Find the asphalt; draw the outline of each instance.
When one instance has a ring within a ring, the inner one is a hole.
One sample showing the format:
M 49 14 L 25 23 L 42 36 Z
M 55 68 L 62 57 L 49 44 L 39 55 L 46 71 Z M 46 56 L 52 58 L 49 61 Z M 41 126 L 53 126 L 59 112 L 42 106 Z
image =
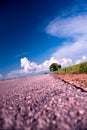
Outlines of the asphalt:
M 53 77 L 48 74 L 44 75 L 41 75 L 28 77 L 16 79 L 1 81 L 0 82 L 0 130 L 87 130 L 87 92 L 83 91 L 83 90 L 78 88 L 59 79 Z

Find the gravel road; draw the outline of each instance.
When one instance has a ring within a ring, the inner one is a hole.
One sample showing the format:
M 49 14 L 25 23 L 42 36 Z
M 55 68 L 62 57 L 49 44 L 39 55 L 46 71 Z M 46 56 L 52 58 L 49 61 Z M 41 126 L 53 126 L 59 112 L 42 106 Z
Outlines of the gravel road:
M 53 77 L 48 74 L 44 75 L 41 75 L 28 77 L 16 79 L 1 81 L 0 82 L 0 130 L 87 130 L 87 92 L 84 91 L 59 79 Z

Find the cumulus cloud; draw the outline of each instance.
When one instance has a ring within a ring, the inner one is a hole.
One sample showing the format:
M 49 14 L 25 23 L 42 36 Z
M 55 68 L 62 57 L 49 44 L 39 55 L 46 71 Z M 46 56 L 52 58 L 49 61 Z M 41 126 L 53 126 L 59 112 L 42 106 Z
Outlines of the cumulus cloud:
M 23 58 L 21 58 L 21 66 L 26 74 L 28 72 L 36 71 L 37 63 L 33 62 L 31 62 L 25 57 Z
M 52 57 L 48 60 L 44 61 L 42 64 L 38 64 L 34 62 L 29 61 L 28 58 L 24 57 L 25 58 L 21 58 L 21 66 L 23 69 L 25 73 L 35 72 L 44 71 L 49 69 L 49 65 L 54 62 L 58 63 L 56 62 L 59 62 L 53 57 Z
M 59 60 L 53 57 L 52 57 L 48 60 L 44 61 L 42 64 L 38 64 L 34 62 L 32 62 L 27 58 L 25 57 L 20 59 L 21 64 L 19 65 L 21 65 L 21 69 L 19 70 L 14 70 L 8 73 L 6 78 L 12 78 L 26 76 L 28 74 L 36 73 L 39 72 L 44 71 L 48 71 L 49 70 L 49 66 L 53 63 L 56 63 L 61 64 L 62 68 L 76 64 L 86 61 L 87 61 L 87 56 L 82 56 L 81 58 L 74 60 L 73 60 L 69 58 L 63 58 Z
M 62 58 L 62 59 L 58 61 L 60 65 L 61 63 L 62 67 L 65 67 L 73 65 L 73 63 L 72 59 L 66 58 Z
M 72 63 L 72 59 L 66 58 L 60 59 L 62 60 L 57 60 L 56 58 L 52 57 L 48 60 L 44 61 L 42 64 L 38 64 L 34 62 L 31 62 L 25 57 L 21 59 L 21 68 L 22 66 L 25 73 L 36 72 L 49 70 L 49 66 L 53 63 L 57 63 L 62 65 L 62 67 L 63 67 L 67 66 L 72 65 L 73 61 Z
M 56 58 L 52 57 L 48 60 L 44 61 L 42 64 L 38 64 L 34 62 L 31 62 L 28 58 L 25 57 L 23 58 L 20 59 L 21 64 L 20 62 L 21 68 L 20 70 L 14 70 L 8 73 L 6 78 L 12 78 L 24 76 L 28 74 L 36 73 L 39 72 L 44 71 L 48 71 L 49 70 L 49 66 L 53 63 L 56 63 L 61 64 L 62 67 L 65 67 L 73 64 L 72 59 L 66 58 L 60 59 L 62 60 L 57 60 Z

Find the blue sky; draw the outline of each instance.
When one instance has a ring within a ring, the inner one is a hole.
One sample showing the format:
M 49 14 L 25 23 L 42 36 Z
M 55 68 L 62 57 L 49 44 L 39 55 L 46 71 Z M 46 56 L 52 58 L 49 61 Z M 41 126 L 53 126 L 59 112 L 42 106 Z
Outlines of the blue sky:
M 87 4 L 86 0 L 72 0 L 74 1 L 66 0 L 33 0 L 1 0 L 0 3 L 0 60 L 1 58 L 0 67 L 0 78 L 3 77 L 7 77 L 7 78 L 20 76 L 38 72 L 48 70 L 48 66 L 53 62 L 61 63 L 62 67 L 82 62 L 87 60 L 87 50 L 86 52 L 87 44 Z

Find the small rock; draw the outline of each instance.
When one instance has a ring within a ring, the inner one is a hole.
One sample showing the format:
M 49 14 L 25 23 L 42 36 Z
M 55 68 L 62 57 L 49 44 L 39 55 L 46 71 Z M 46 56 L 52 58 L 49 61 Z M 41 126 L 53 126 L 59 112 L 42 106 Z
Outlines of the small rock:
M 84 110 L 79 110 L 79 112 L 81 115 L 84 114 Z
M 12 107 L 9 107 L 10 110 L 12 110 Z
M 75 117 L 75 113 L 71 111 L 70 114 L 70 115 L 73 119 Z
M 66 130 L 70 130 L 70 126 L 68 124 L 64 123 L 62 123 L 62 127 Z
M 26 99 L 31 99 L 31 96 L 27 96 Z
M 63 99 L 59 98 L 59 102 L 63 101 L 61 100 Z

